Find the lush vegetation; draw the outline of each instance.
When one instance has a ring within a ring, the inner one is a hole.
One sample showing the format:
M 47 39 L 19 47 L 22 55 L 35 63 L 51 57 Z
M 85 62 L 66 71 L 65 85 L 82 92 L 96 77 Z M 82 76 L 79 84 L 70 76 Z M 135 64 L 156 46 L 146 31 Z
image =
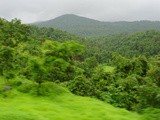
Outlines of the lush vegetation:
M 133 119 L 148 120 L 159 120 L 160 106 L 160 51 L 159 47 L 160 39 L 160 32 L 154 30 L 128 35 L 117 35 L 91 39 L 77 37 L 62 31 L 51 28 L 39 28 L 35 26 L 21 24 L 19 20 L 15 19 L 10 22 L 0 18 L 0 97 L 1 105 L 6 111 L 0 112 L 1 119 L 17 119 L 20 116 L 27 120 L 42 119 L 64 119 L 67 117 L 71 119 L 89 119 L 93 118 L 102 119 L 113 119 L 125 120 L 133 118 Z M 133 112 L 138 112 L 137 114 L 132 113 L 122 109 L 111 107 L 108 103 L 116 107 L 124 108 Z M 77 97 L 66 91 L 66 89 L 77 95 L 82 96 L 93 97 L 89 98 Z M 13 106 L 13 111 L 11 111 L 9 106 Z M 34 105 L 35 103 L 39 103 L 39 105 Z M 5 105 L 3 102 L 7 101 Z M 52 117 L 52 110 L 54 114 Z
M 95 56 L 99 63 L 108 63 L 111 61 L 112 63 L 112 53 L 114 52 L 126 57 L 132 58 L 133 57 L 137 57 L 141 55 L 143 55 L 147 57 L 149 57 L 157 55 L 160 53 L 160 46 L 159 48 L 160 42 L 160 31 L 152 30 L 147 30 L 149 31 L 135 33 L 131 34 L 124 34 L 114 35 L 110 35 L 106 37 L 93 38 L 83 39 L 78 39 L 79 42 L 87 46 L 87 51 L 86 57 L 90 57 Z
M 73 120 L 84 120 L 82 119 L 89 120 L 97 119 L 104 120 L 102 119 L 108 120 L 112 119 L 113 120 L 143 120 L 144 116 L 136 114 L 137 113 L 132 113 L 126 110 L 118 108 L 116 108 L 110 105 L 92 98 L 83 97 L 79 97 L 74 95 L 70 93 L 66 90 L 54 84 L 53 85 L 52 87 L 50 84 L 51 89 L 53 89 L 49 97 L 47 96 L 43 96 L 39 97 L 31 95 L 25 94 L 20 93 L 15 90 L 10 91 L 10 93 L 8 93 L 8 97 L 2 98 L 0 98 L 0 104 L 1 108 L 0 113 L 0 119 L 3 120 L 22 120 L 20 119 L 27 120 L 64 120 L 68 119 Z
M 160 30 L 160 22 L 143 21 L 127 22 L 124 21 L 120 22 L 103 22 L 87 18 L 78 16 L 71 14 L 67 14 L 48 21 L 33 23 L 41 27 L 52 27 L 67 31 L 68 32 L 81 36 L 95 36 L 93 37 L 99 36 L 103 36 L 116 34 L 125 33 L 130 33 L 144 31 L 152 29 L 159 30 Z

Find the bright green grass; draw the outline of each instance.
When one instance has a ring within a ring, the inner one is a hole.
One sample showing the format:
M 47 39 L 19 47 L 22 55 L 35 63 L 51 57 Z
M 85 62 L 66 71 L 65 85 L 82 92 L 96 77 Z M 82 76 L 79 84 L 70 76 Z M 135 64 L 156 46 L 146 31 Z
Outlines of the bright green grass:
M 100 101 L 92 98 L 76 96 L 70 93 L 63 93 L 60 95 L 49 97 L 42 97 L 32 96 L 28 94 L 23 94 L 16 91 L 14 93 L 14 97 L 4 98 L 0 97 L 0 120 L 142 120 L 141 116 L 135 113 L 132 113 L 126 110 L 118 108 L 116 108 L 110 105 Z

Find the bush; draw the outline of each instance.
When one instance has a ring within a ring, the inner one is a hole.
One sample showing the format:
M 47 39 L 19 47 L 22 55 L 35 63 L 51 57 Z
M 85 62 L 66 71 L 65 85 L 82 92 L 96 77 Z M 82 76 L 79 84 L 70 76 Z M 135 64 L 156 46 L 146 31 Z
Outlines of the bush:
M 36 93 L 37 92 L 38 84 L 34 82 L 28 80 L 28 81 L 23 82 L 17 89 L 18 89 L 18 91 L 25 93 L 31 93 L 29 92 L 33 93 Z
M 45 96 L 54 95 L 54 96 L 68 92 L 64 89 L 64 88 L 59 86 L 52 82 L 43 82 L 43 83 L 39 85 L 41 86 L 39 86 L 37 91 L 37 95 Z
M 89 80 L 84 77 L 86 76 L 79 76 L 77 77 L 73 80 L 68 83 L 68 87 L 71 92 L 77 95 L 86 96 L 91 96 L 95 95 L 95 90 L 91 82 L 90 80 L 89 82 Z
M 31 93 L 33 95 L 43 96 L 47 96 L 54 95 L 54 96 L 65 93 L 68 91 L 66 90 L 62 87 L 59 86 L 52 82 L 44 82 L 40 84 L 39 84 L 35 82 L 31 81 L 27 80 L 29 81 L 23 82 L 18 88 L 17 87 L 18 91 L 25 93 Z
M 139 98 L 139 109 L 142 108 L 142 109 L 144 108 L 151 107 L 160 108 L 160 103 L 159 105 L 160 101 L 160 88 L 156 86 L 152 86 L 142 85 L 144 86 L 140 86 L 138 90 L 139 96 L 138 94 Z
M 21 78 L 16 78 L 9 81 L 9 82 L 11 86 L 16 87 L 17 87 L 23 84 L 23 83 L 28 81 L 28 80 Z

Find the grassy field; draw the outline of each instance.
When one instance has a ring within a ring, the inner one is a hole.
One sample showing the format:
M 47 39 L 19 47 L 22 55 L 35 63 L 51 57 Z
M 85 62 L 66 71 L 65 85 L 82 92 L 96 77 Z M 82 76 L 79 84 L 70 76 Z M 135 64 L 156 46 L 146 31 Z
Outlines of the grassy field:
M 100 101 L 92 98 L 76 96 L 68 92 L 60 94 L 56 93 L 52 96 L 46 97 L 41 97 L 33 96 L 31 95 L 18 92 L 16 90 L 8 97 L 0 97 L 0 120 L 142 120 L 142 116 L 139 115 L 135 113 L 132 113 L 126 110 L 118 108 L 116 108 L 110 105 Z

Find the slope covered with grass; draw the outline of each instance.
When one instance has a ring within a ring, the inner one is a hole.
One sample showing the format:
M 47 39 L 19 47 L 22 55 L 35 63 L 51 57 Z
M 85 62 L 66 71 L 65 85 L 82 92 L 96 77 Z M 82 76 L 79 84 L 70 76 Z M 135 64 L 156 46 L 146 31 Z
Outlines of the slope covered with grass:
M 42 97 L 32 96 L 28 94 L 24 94 L 17 92 L 13 92 L 14 96 L 5 98 L 3 97 L 0 98 L 0 107 L 1 105 L 0 114 L 0 120 L 142 120 L 141 116 L 135 113 L 128 112 L 127 110 L 116 108 L 108 104 L 107 104 L 95 99 L 84 97 L 79 97 L 67 92 L 59 95 L 56 93 L 51 97 Z

